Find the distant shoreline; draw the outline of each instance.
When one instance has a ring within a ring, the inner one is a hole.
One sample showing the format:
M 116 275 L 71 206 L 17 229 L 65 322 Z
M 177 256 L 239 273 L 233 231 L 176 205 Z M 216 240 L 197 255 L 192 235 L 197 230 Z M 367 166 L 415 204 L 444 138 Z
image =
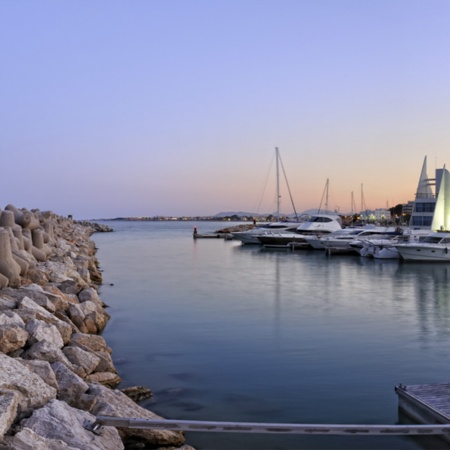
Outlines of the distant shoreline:
M 93 221 L 151 221 L 169 221 L 173 222 L 178 221 L 204 221 L 237 222 L 252 222 L 254 218 L 239 218 L 217 217 L 153 217 L 117 217 L 119 218 L 97 219 L 90 219 Z M 267 222 L 266 218 L 257 218 L 256 220 L 260 222 Z

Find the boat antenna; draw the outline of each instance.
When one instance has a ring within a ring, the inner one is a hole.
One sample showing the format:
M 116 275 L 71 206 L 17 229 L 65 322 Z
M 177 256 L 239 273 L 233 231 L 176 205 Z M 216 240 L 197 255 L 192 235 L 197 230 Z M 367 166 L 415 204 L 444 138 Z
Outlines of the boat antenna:
M 299 220 L 296 209 L 294 203 L 290 188 L 287 177 L 281 157 L 277 148 L 278 153 L 278 157 L 282 168 L 284 177 L 286 182 L 287 187 L 291 202 L 294 212 L 297 223 Z

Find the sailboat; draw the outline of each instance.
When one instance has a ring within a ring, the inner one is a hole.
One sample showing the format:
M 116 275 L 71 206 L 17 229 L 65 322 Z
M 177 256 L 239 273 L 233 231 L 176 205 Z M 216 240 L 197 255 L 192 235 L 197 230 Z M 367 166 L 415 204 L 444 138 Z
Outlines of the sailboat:
M 436 186 L 439 186 L 436 194 L 437 198 L 431 225 L 431 232 L 424 237 L 420 238 L 418 242 L 412 242 L 396 245 L 396 247 L 402 259 L 408 261 L 422 261 L 445 262 L 450 262 L 450 173 L 445 167 L 436 171 Z
M 342 224 L 341 217 L 336 213 L 330 213 L 328 210 L 328 199 L 329 179 L 327 179 L 324 192 L 317 213 L 313 214 L 309 217 L 301 224 L 297 228 L 293 233 L 268 233 L 258 236 L 259 241 L 266 247 L 299 248 L 312 248 L 307 238 L 314 238 L 319 239 L 322 235 L 337 231 L 342 229 Z M 321 211 L 322 203 L 325 196 L 325 211 Z
M 298 226 L 299 219 L 298 218 L 293 201 L 292 196 L 284 168 L 278 148 L 276 146 L 275 150 L 276 172 L 276 222 L 269 223 L 246 231 L 231 233 L 234 238 L 239 240 L 244 244 L 256 244 L 260 245 L 261 243 L 257 237 L 268 232 L 293 232 Z M 293 208 L 297 223 L 284 222 L 280 222 L 280 205 L 281 201 L 280 188 L 280 164 L 282 169 Z

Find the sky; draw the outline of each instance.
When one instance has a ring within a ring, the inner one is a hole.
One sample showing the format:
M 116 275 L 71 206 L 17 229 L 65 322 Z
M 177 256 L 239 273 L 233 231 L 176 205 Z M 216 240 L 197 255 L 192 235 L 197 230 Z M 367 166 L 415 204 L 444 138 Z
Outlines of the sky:
M 424 156 L 428 157 L 428 176 L 434 176 L 434 169 L 450 162 L 450 0 L 96 0 L 0 0 L 0 209 L 11 203 L 19 208 L 47 210 L 79 219 L 110 218 L 126 216 L 209 216 L 225 211 L 272 212 L 276 209 L 274 154 L 278 147 L 297 213 L 320 206 L 328 178 L 328 208 L 342 212 L 350 212 L 352 195 L 358 210 L 363 201 L 369 209 L 391 207 L 414 199 Z M 292 213 L 289 196 L 281 182 L 281 212 Z

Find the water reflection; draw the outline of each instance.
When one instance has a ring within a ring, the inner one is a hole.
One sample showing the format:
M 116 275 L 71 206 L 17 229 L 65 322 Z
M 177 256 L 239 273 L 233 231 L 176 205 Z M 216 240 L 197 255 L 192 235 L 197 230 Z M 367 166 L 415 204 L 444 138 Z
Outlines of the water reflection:
M 427 263 L 419 263 L 415 264 L 399 264 L 396 272 L 398 283 L 398 288 L 401 293 L 401 297 L 406 301 L 414 300 L 415 310 L 420 328 L 420 338 L 423 343 L 427 342 L 435 335 L 440 338 L 446 338 L 450 337 L 450 305 L 449 301 L 450 291 L 450 268 L 447 264 Z
M 130 385 L 149 385 L 156 396 L 145 405 L 164 416 L 183 419 L 321 423 L 395 423 L 397 399 L 392 387 L 400 382 L 411 384 L 446 381 L 448 377 L 448 341 L 450 326 L 449 288 L 450 266 L 431 264 L 401 264 L 396 261 L 377 261 L 354 256 L 326 256 L 325 252 L 265 250 L 258 246 L 243 246 L 235 242 L 218 240 L 192 240 L 192 225 L 186 225 L 184 231 L 170 224 L 171 231 L 157 224 L 134 224 L 139 230 L 131 237 L 113 233 L 97 236 L 103 242 L 99 256 L 105 271 L 104 299 L 111 305 L 113 317 L 104 334 L 116 357 L 128 361 L 120 366 L 122 378 Z M 229 445 L 213 436 L 194 435 L 189 442 L 198 447 L 219 449 L 294 448 L 336 449 L 419 448 L 414 442 L 392 437 L 379 440 L 361 437 L 337 438 L 315 436 L 302 439 L 288 437 L 228 436 Z M 114 288 L 108 287 L 109 280 L 115 283 Z
M 406 437 L 404 438 L 413 442 L 419 446 L 419 448 L 427 450 L 450 450 L 450 443 L 449 443 L 438 436 L 416 436 L 412 437 Z M 416 425 L 417 423 L 413 421 L 410 417 L 405 414 L 400 410 L 398 412 L 398 419 L 397 424 L 402 425 Z

